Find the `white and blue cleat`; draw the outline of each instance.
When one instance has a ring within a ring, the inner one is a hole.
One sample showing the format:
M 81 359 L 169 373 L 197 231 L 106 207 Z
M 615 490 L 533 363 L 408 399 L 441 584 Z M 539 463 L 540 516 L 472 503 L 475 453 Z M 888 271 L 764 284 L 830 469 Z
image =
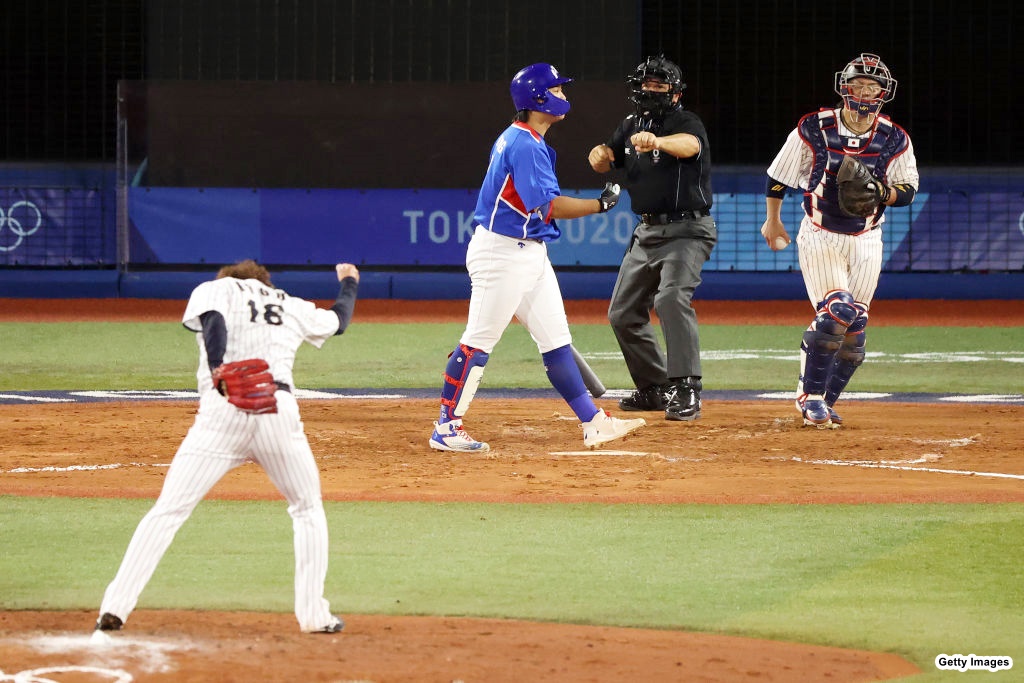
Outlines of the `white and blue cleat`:
M 485 442 L 475 440 L 467 433 L 461 424 L 461 420 L 442 423 L 434 422 L 434 429 L 429 441 L 429 445 L 432 449 L 444 451 L 482 453 L 490 450 L 489 445 Z

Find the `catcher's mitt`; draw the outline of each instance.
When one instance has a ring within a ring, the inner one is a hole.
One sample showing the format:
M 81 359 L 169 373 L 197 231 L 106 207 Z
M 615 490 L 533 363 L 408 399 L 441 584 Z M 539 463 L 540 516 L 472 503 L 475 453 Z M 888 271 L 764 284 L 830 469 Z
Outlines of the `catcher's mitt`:
M 844 156 L 836 177 L 838 185 L 838 200 L 840 208 L 847 216 L 865 218 L 874 214 L 880 203 L 880 182 L 874 178 L 866 166 L 856 158 L 851 156 Z
M 211 373 L 215 387 L 232 404 L 245 412 L 257 414 L 278 412 L 275 394 L 277 387 L 273 377 L 268 371 L 268 363 L 261 359 L 249 359 L 222 364 Z

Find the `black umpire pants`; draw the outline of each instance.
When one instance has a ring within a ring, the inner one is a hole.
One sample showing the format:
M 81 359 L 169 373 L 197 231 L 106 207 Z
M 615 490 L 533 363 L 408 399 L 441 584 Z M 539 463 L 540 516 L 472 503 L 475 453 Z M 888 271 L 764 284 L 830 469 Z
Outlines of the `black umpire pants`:
M 695 290 L 700 285 L 702 268 L 713 250 L 717 237 L 717 230 L 713 218 L 707 216 L 659 226 L 650 226 L 641 222 L 634 231 L 633 237 L 620 265 L 608 312 L 608 317 L 632 379 L 637 388 L 667 384 L 670 378 L 702 376 L 697 316 L 690 302 Z M 651 309 L 657 313 L 665 343 L 664 354 L 651 321 Z

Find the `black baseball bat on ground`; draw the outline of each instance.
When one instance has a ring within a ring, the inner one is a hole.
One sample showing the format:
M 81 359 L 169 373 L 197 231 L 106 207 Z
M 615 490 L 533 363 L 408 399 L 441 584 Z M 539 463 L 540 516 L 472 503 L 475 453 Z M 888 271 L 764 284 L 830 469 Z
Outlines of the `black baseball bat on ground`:
M 598 398 L 606 392 L 605 386 L 587 362 L 574 346 L 571 346 L 573 357 L 581 373 L 584 382 L 589 392 L 594 398 Z

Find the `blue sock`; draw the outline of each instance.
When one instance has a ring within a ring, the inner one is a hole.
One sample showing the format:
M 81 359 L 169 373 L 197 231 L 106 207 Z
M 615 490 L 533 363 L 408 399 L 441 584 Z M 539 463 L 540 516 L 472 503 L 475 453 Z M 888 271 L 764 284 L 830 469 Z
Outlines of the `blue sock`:
M 567 345 L 542 354 L 544 365 L 549 381 L 568 404 L 581 422 L 588 422 L 597 414 L 599 410 L 587 390 L 579 370 L 572 355 L 571 346 Z

